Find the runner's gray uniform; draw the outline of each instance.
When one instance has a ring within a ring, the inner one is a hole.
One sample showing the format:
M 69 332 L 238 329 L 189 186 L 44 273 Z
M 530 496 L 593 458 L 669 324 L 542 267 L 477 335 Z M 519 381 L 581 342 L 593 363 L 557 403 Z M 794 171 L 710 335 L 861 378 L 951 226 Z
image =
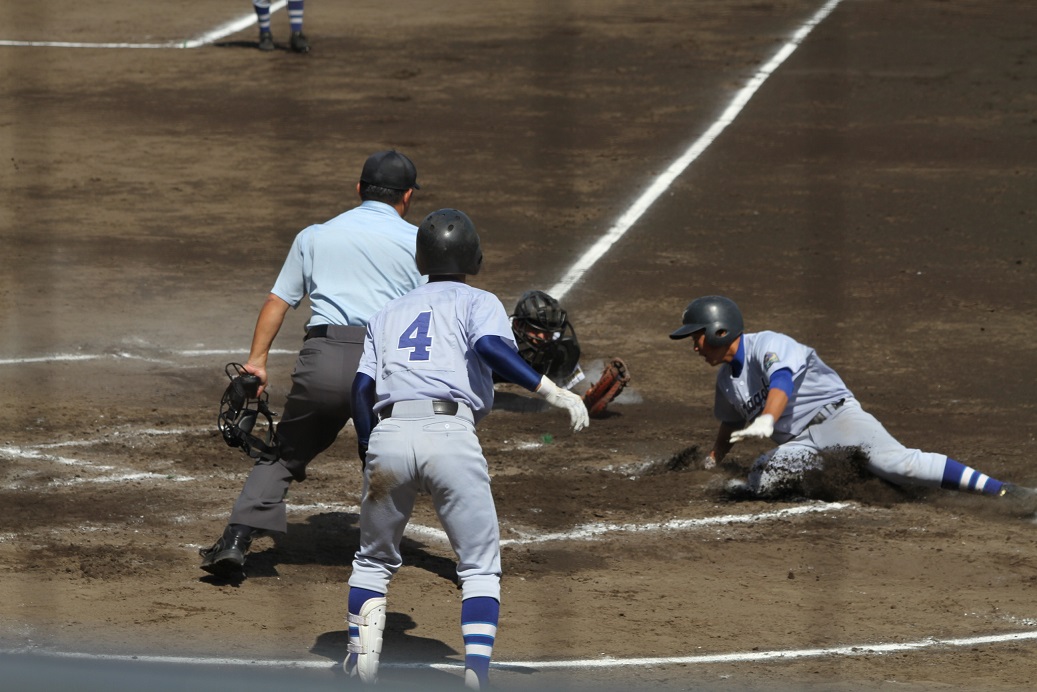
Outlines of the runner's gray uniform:
M 949 467 L 947 455 L 907 448 L 892 436 L 875 417 L 865 411 L 835 371 L 825 364 L 813 349 L 797 342 L 789 336 L 771 331 L 743 334 L 739 352 L 744 361 L 737 377 L 732 363 L 723 363 L 717 375 L 714 413 L 719 421 L 738 429 L 762 413 L 767 397 L 771 375 L 784 367 L 792 372 L 793 390 L 785 410 L 775 423 L 772 439 L 780 445 L 756 459 L 749 475 L 749 487 L 755 494 L 768 495 L 809 469 L 821 468 L 821 450 L 836 448 L 858 448 L 866 454 L 868 471 L 893 483 L 937 487 L 955 485 L 960 489 L 982 492 L 991 478 L 953 461 Z

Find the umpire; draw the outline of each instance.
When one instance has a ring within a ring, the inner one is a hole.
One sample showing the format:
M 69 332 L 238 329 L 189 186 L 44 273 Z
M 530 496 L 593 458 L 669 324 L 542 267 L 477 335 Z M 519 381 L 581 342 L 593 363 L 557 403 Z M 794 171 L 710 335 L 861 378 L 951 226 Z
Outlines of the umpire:
M 287 526 L 285 498 L 291 481 L 304 481 L 307 463 L 331 445 L 351 416 L 350 393 L 363 348 L 368 319 L 392 299 L 407 293 L 427 280 L 419 273 L 414 258 L 417 227 L 404 220 L 418 185 L 415 166 L 407 156 L 393 150 L 374 153 L 365 162 L 356 189 L 362 204 L 324 223 L 308 226 L 296 236 L 278 277 L 259 314 L 245 370 L 261 378 L 260 394 L 269 382 L 266 367 L 269 351 L 289 308 L 295 308 L 309 295 L 312 313 L 292 377 L 292 385 L 277 431 L 279 459 L 255 463 L 235 504 L 223 534 L 212 547 L 200 550 L 202 570 L 226 578 L 240 575 L 253 537 L 268 533 L 286 533 Z

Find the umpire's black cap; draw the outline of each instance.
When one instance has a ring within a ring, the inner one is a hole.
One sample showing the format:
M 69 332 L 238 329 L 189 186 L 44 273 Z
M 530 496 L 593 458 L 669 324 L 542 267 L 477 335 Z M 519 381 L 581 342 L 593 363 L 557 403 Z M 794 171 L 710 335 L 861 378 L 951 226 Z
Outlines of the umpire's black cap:
M 363 166 L 360 181 L 367 184 L 396 190 L 421 189 L 416 180 L 416 169 L 412 161 L 406 156 L 394 150 L 387 150 L 370 155 Z

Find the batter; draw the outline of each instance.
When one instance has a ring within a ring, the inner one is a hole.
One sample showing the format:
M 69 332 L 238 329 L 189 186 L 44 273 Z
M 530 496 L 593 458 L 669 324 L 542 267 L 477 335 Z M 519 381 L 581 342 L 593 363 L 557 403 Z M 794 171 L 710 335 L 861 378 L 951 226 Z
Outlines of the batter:
M 465 647 L 465 685 L 472 689 L 485 689 L 499 616 L 501 567 L 498 524 L 486 462 L 476 432 L 476 425 L 493 408 L 493 374 L 538 393 L 551 404 L 568 410 L 574 431 L 587 427 L 590 418 L 581 398 L 536 372 L 519 356 L 507 312 L 495 295 L 466 285 L 466 276 L 478 273 L 483 257 L 478 234 L 470 219 L 460 211 L 445 208 L 429 215 L 418 228 L 415 257 L 420 273 L 429 276 L 428 283 L 392 301 L 371 319 L 352 392 L 354 418 L 361 460 L 365 467 L 360 519 L 360 542 L 349 581 L 349 654 L 344 662 L 345 671 L 367 683 L 377 682 L 389 582 L 402 565 L 399 545 L 419 492 L 428 493 L 457 557 L 457 573 L 462 592 L 461 626 Z
M 813 349 L 777 332 L 744 333 L 743 316 L 735 303 L 724 296 L 705 296 L 692 301 L 683 313 L 683 325 L 669 336 L 673 339 L 691 338 L 694 349 L 712 367 L 718 367 L 714 413 L 720 424 L 716 441 L 704 464 L 707 468 L 723 460 L 735 442 L 753 437 L 770 438 L 779 445 L 757 458 L 750 471 L 746 490 L 757 496 L 772 496 L 794 489 L 805 471 L 821 467 L 821 450 L 854 447 L 867 456 L 866 469 L 891 483 L 960 490 L 1013 499 L 1028 512 L 1037 511 L 1037 491 L 997 480 L 942 454 L 907 448 L 886 431 L 880 422 L 864 410 L 836 372 L 823 362 Z

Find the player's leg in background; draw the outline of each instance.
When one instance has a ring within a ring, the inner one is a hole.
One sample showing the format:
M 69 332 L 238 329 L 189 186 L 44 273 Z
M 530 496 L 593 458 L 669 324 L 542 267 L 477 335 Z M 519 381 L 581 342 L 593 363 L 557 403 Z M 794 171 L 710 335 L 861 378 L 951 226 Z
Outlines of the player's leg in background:
M 271 51 L 275 48 L 272 37 L 271 28 L 271 21 L 270 0 L 253 0 L 253 6 L 256 12 L 259 29 L 259 41 L 258 46 L 261 51 Z
M 293 52 L 302 53 L 308 53 L 310 49 L 309 42 L 303 31 L 304 0 L 288 0 L 287 4 L 290 26 L 291 35 L 290 40 L 290 47 Z
M 300 32 L 303 30 L 304 6 L 304 0 L 288 0 L 287 5 L 291 33 Z

